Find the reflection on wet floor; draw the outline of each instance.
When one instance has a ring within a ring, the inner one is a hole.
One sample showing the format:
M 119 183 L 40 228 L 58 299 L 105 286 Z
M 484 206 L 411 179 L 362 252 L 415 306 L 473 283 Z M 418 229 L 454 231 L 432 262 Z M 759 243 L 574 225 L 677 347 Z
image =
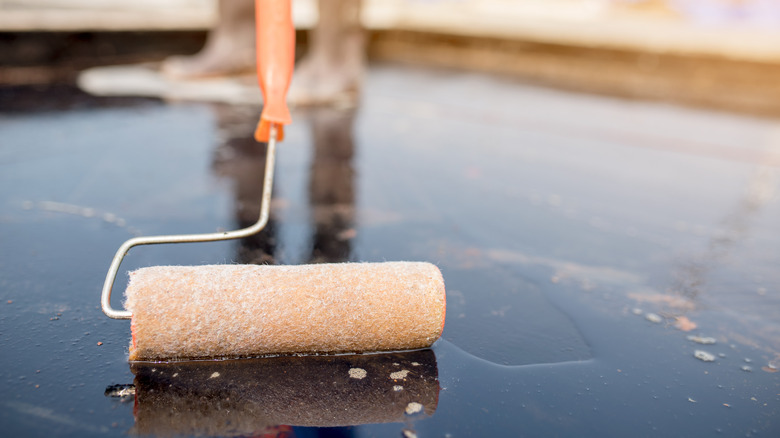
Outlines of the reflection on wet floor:
M 254 140 L 253 135 L 258 116 L 258 107 L 212 104 L 217 125 L 219 141 L 214 151 L 212 169 L 217 176 L 229 180 L 234 199 L 232 200 L 235 223 L 232 228 L 236 229 L 248 227 L 257 222 L 260 212 L 260 200 L 262 195 L 266 153 L 265 145 Z M 235 259 L 237 263 L 248 264 L 273 264 L 276 245 L 276 219 L 272 213 L 264 230 L 260 233 L 241 240 L 237 247 Z
M 356 109 L 315 108 L 308 111 L 299 123 L 306 123 L 310 126 L 313 152 L 309 172 L 308 201 L 312 224 L 309 263 L 334 263 L 350 261 L 351 251 L 350 241 L 355 235 L 355 197 L 353 159 L 355 146 L 352 133 Z M 257 143 L 252 137 L 258 111 L 255 106 L 213 105 L 221 141 L 215 150 L 213 166 L 215 174 L 230 181 L 235 198 L 234 203 L 236 228 L 242 228 L 255 223 L 259 214 L 265 162 L 265 145 Z M 275 263 L 276 221 L 273 214 L 266 229 L 257 235 L 243 239 L 237 247 L 236 262 L 241 263 L 267 264 Z M 281 200 L 276 199 L 277 206 Z
M 314 151 L 312 156 L 309 174 L 309 200 L 313 232 L 312 238 L 310 263 L 328 262 L 333 263 L 351 261 L 351 239 L 356 236 L 355 223 L 355 171 L 353 165 L 356 147 L 353 135 L 353 126 L 356 114 L 354 109 L 315 108 L 310 111 L 306 118 L 310 125 Z
M 410 430 L 414 421 L 435 414 L 440 392 L 435 354 L 430 349 L 412 352 L 365 355 L 283 357 L 229 361 L 203 361 L 172 363 L 133 363 L 131 368 L 134 375 L 135 423 L 132 434 L 172 436 L 193 435 L 216 436 L 275 436 L 282 431 L 296 432 L 287 426 L 322 427 L 349 426 L 376 423 L 402 423 Z

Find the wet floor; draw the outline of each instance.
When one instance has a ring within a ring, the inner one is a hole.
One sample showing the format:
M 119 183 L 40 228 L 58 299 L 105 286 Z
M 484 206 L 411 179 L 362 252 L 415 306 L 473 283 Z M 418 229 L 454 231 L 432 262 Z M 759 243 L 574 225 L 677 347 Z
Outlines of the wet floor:
M 297 111 L 278 156 L 271 224 L 261 235 L 238 242 L 135 248 L 121 269 L 163 264 L 250 263 L 290 264 L 351 261 L 426 260 L 440 265 L 448 289 L 448 312 L 444 336 L 431 350 L 411 354 L 141 366 L 128 365 L 129 322 L 110 320 L 99 309 L 99 292 L 112 255 L 123 241 L 135 235 L 202 232 L 236 228 L 255 221 L 265 150 L 251 139 L 259 108 L 193 103 L 168 104 L 150 99 L 97 99 L 60 89 L 47 93 L 19 92 L 4 103 L 0 124 L 0 423 L 8 436 L 87 436 L 136 434 L 200 436 L 623 436 L 776 436 L 780 430 L 780 225 L 780 121 L 562 92 L 472 74 L 380 67 L 371 70 L 362 104 L 356 109 Z

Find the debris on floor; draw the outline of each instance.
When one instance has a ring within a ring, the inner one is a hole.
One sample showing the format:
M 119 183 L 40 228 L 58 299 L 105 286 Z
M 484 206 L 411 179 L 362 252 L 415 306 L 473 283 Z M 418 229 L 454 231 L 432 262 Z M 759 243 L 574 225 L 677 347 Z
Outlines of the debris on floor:
M 696 335 L 690 335 L 686 337 L 690 341 L 705 345 L 715 344 L 717 342 L 715 338 L 711 337 L 704 337 Z
M 694 357 L 702 361 L 707 362 L 714 362 L 716 357 L 712 354 L 708 352 L 701 350 L 695 350 L 694 355 Z

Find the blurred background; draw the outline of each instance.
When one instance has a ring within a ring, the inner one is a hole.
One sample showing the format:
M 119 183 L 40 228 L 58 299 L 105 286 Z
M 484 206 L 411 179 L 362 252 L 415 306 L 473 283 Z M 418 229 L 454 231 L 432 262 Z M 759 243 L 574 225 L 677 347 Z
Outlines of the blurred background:
M 367 51 L 372 61 L 391 61 L 498 73 L 557 87 L 638 98 L 667 100 L 768 114 L 778 114 L 780 58 L 780 3 L 770 0 L 364 0 L 360 19 L 369 32 Z M 72 79 L 74 72 L 91 65 L 112 64 L 143 60 L 159 60 L 172 53 L 194 53 L 203 43 L 207 30 L 217 22 L 217 6 L 215 0 L 148 0 L 120 3 L 107 0 L 1 0 L 0 5 L 0 82 L 4 85 L 27 85 Z M 317 1 L 298 0 L 293 3 L 296 26 L 302 30 L 313 28 L 318 18 Z

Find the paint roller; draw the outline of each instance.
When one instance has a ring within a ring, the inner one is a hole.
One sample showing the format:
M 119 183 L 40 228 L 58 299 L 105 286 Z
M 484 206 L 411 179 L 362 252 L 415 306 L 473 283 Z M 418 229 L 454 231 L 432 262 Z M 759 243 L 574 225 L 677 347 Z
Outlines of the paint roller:
M 329 427 L 398 422 L 402 423 L 435 414 L 438 402 L 439 388 L 437 364 L 433 351 L 428 349 L 406 352 L 381 354 L 263 358 L 253 359 L 159 363 L 136 362 L 130 365 L 135 378 L 132 386 L 121 385 L 122 395 L 134 391 L 134 425 L 130 434 L 164 436 L 259 436 L 280 426 Z M 110 386 L 105 393 L 112 396 L 118 392 Z
M 264 97 L 263 108 L 255 135 L 256 140 L 267 143 L 264 182 L 259 219 L 254 225 L 240 230 L 200 234 L 136 237 L 123 243 L 112 260 L 102 292 L 101 305 L 107 316 L 117 319 L 131 319 L 132 339 L 128 355 L 131 361 L 156 361 L 205 358 L 232 358 L 282 354 L 356 353 L 427 348 L 440 337 L 444 325 L 446 302 L 443 278 L 437 267 L 425 262 L 350 263 L 289 266 L 229 265 L 147 267 L 132 272 L 125 294 L 125 310 L 112 309 L 111 292 L 121 262 L 130 249 L 138 245 L 202 242 L 243 238 L 261 231 L 268 221 L 277 141 L 284 138 L 283 126 L 292 122 L 285 98 L 293 71 L 295 38 L 290 1 L 256 0 L 258 82 Z

